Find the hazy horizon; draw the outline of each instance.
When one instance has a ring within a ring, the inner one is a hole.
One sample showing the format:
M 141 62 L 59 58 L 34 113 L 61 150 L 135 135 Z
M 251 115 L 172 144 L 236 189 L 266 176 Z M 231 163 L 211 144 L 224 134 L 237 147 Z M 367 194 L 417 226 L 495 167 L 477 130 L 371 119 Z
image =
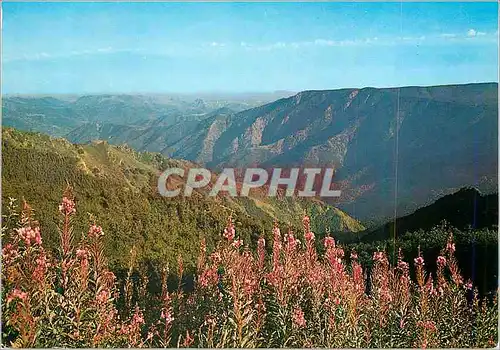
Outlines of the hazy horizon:
M 49 92 L 39 93 L 18 93 L 14 92 L 8 93 L 2 93 L 2 97 L 23 96 L 35 97 L 54 96 L 66 97 L 87 96 L 106 96 L 104 95 L 117 96 L 121 95 L 126 96 L 161 96 L 184 97 L 198 97 L 202 98 L 209 97 L 240 97 L 246 95 L 254 97 L 273 95 L 284 95 L 288 94 L 291 96 L 306 91 L 325 91 L 348 90 L 355 89 L 359 90 L 366 89 L 376 89 L 419 88 L 427 88 L 443 86 L 469 85 L 492 84 L 499 84 L 499 82 L 493 81 L 485 81 L 483 82 L 474 82 L 454 84 L 422 85 L 393 86 L 381 87 L 370 86 L 356 87 L 347 87 L 328 89 L 311 89 L 296 91 L 279 90 L 273 91 L 258 91 L 238 92 L 224 91 L 174 92 L 164 91 L 166 92 L 121 92 L 117 91 L 101 92 L 69 93 L 53 93 Z

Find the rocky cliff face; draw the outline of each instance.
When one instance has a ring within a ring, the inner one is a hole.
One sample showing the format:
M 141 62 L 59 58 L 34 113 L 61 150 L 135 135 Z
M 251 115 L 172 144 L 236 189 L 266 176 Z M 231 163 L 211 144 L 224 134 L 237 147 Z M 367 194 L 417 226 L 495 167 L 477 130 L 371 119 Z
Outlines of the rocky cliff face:
M 363 219 L 382 218 L 405 214 L 463 186 L 472 185 L 487 191 L 496 191 L 498 138 L 497 84 L 469 84 L 469 85 L 383 89 L 368 88 L 327 91 L 306 91 L 289 98 L 281 99 L 269 104 L 231 115 L 215 116 L 198 125 L 194 133 L 182 139 L 171 147 L 168 154 L 174 157 L 192 159 L 217 169 L 228 166 L 242 167 L 251 165 L 270 166 L 327 166 L 337 168 L 336 181 L 344 193 L 338 204 L 352 215 Z

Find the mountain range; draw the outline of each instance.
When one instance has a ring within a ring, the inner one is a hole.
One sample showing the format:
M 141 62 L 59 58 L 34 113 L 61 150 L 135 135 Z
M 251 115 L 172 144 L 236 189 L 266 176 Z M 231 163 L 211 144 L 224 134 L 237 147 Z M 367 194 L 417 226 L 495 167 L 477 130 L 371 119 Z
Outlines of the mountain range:
M 143 126 L 151 123 L 157 126 L 171 125 L 181 122 L 198 121 L 210 116 L 210 112 L 220 109 L 236 112 L 268 102 L 291 93 L 284 91 L 266 94 L 222 95 L 213 94 L 204 96 L 205 99 L 191 95 L 178 95 L 174 94 L 166 95 L 157 94 L 145 95 L 89 95 L 79 96 L 75 95 L 39 96 L 9 95 L 2 98 L 3 124 L 28 131 L 35 131 L 44 132 L 54 136 L 64 136 L 74 129 L 83 125 L 109 123 L 124 126 Z
M 498 83 L 482 83 L 431 87 L 375 88 L 305 91 L 267 103 L 241 103 L 236 106 L 226 103 L 210 104 L 200 99 L 185 103 L 172 104 L 167 108 L 156 99 L 140 96 L 84 96 L 67 103 L 49 96 L 42 99 L 9 98 L 3 100 L 5 125 L 45 132 L 57 136 L 63 136 L 75 143 L 88 143 L 94 140 L 105 140 L 113 144 L 126 144 L 140 151 L 159 152 L 168 157 L 188 160 L 218 171 L 225 167 L 332 167 L 336 169 L 334 183 L 343 193 L 333 204 L 368 225 L 382 223 L 391 218 L 405 215 L 465 186 L 472 186 L 486 193 L 497 192 L 498 146 Z M 43 122 L 35 124 L 33 115 L 43 115 Z

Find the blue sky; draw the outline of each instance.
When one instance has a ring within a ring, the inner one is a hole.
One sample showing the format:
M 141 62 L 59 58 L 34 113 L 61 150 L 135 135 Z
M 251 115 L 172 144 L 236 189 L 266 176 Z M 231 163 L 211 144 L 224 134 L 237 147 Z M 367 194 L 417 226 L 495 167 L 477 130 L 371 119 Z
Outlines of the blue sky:
M 118 92 L 128 93 L 161 92 L 263 92 L 281 90 L 333 89 L 346 87 L 428 85 L 498 81 L 498 3 L 463 3 L 119 3 L 3 3 L 3 52 L 2 83 L 3 93 L 95 93 Z

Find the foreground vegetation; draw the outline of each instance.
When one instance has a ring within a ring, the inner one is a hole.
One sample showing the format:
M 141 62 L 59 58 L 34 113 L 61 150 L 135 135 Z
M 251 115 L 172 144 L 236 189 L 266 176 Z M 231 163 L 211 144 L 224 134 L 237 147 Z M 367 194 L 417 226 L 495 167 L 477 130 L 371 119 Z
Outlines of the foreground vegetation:
M 400 250 L 393 264 L 384 251 L 374 251 L 369 274 L 361 265 L 356 251 L 351 250 L 349 255 L 329 235 L 320 241 L 311 230 L 309 216 L 303 218 L 303 232 L 282 232 L 276 224 L 272 231 L 273 240 L 259 238 L 255 252 L 249 249 L 246 241 L 241 240 L 231 217 L 213 251 L 208 251 L 205 241 L 201 243 L 193 289 L 188 293 L 183 287 L 184 268 L 182 258 L 177 261 L 179 283 L 175 291 L 168 288 L 169 265 L 155 265 L 162 287 L 160 293 L 152 293 L 147 275 L 138 275 L 135 270 L 136 251 L 132 248 L 128 274 L 121 282 L 109 268 L 103 248 L 103 239 L 106 234 L 91 217 L 88 232 L 79 236 L 73 232 L 72 220 L 77 213 L 71 192 L 67 191 L 60 206 L 59 245 L 57 252 L 52 253 L 44 248 L 43 230 L 35 220 L 31 209 L 26 203 L 18 219 L 13 215 L 5 219 L 2 258 L 2 309 L 3 345 L 21 347 L 331 347 L 494 347 L 498 339 L 496 295 L 480 299 L 477 289 L 461 276 L 455 256 L 456 247 L 451 231 L 435 263 L 437 267 L 434 275 L 426 272 L 427 262 L 420 252 L 410 263 L 406 262 Z M 413 278 L 410 269 L 413 264 L 415 273 Z

